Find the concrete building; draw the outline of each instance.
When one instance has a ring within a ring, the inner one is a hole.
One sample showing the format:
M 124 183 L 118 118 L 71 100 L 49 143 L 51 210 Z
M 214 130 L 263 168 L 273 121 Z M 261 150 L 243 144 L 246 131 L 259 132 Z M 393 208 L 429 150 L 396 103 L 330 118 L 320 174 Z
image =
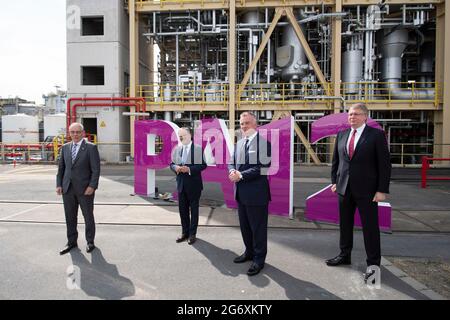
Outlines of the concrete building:
M 67 98 L 84 97 L 121 97 L 126 95 L 126 90 L 129 86 L 129 51 L 128 16 L 124 6 L 124 1 L 118 0 L 101 0 L 97 1 L 81 0 L 67 0 L 68 17 L 67 40 L 68 86 Z M 130 131 L 130 124 L 129 117 L 121 115 L 126 109 L 112 105 L 107 107 L 81 107 L 76 110 L 77 121 L 83 123 L 88 134 L 96 134 L 99 145 L 99 149 L 103 160 L 114 162 L 123 161 L 129 153 Z M 141 63 L 142 71 L 142 82 L 147 82 L 145 61 Z M 71 15 L 76 20 L 74 24 L 70 25 Z M 141 51 L 143 58 L 145 55 L 145 45 Z

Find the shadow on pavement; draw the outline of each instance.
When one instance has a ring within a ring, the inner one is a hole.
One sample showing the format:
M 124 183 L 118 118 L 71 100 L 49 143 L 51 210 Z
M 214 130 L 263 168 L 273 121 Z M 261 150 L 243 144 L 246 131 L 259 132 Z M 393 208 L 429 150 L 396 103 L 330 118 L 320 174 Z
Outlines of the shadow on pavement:
M 249 279 L 256 287 L 264 287 L 270 284 L 270 278 L 277 283 L 285 290 L 287 298 L 293 300 L 317 299 L 326 300 L 336 300 L 340 298 L 318 286 L 310 282 L 300 280 L 271 265 L 266 263 L 262 273 Z M 233 263 L 233 259 L 239 255 L 230 250 L 220 248 L 204 240 L 198 239 L 193 247 L 202 253 L 223 275 L 235 277 L 240 275 L 246 272 L 246 264 L 237 264 Z
M 259 287 L 263 287 L 267 286 L 271 279 L 286 291 L 286 297 L 291 300 L 341 300 L 341 298 L 326 290 L 310 282 L 300 280 L 281 270 L 271 265 L 266 263 L 265 266 L 260 275 L 249 277 L 249 280 L 255 285 Z
M 114 300 L 118 300 L 127 297 L 133 296 L 135 293 L 135 287 L 131 280 L 120 275 L 116 265 L 108 263 L 103 256 L 100 249 L 97 248 L 91 253 L 92 257 L 92 263 L 83 255 L 79 249 L 73 250 L 70 253 L 73 265 L 79 267 L 81 275 L 80 284 L 81 289 L 89 296 L 97 297 L 101 299 Z
M 207 258 L 215 268 L 216 268 L 223 274 L 227 276 L 235 277 L 239 276 L 242 272 L 241 268 L 237 264 L 233 263 L 233 259 L 237 256 L 235 252 L 227 249 L 223 249 L 216 246 L 211 243 L 204 240 L 198 238 L 195 244 L 191 245 Z

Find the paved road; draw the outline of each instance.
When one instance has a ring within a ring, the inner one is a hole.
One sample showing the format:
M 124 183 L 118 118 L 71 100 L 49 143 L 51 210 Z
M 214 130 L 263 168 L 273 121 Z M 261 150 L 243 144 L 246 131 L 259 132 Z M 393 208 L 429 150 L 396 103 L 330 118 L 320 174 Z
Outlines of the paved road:
M 352 267 L 329 268 L 322 261 L 336 253 L 338 235 L 336 231 L 318 231 L 269 229 L 269 252 L 266 266 L 262 274 L 249 278 L 245 273 L 249 264 L 233 264 L 232 259 L 241 252 L 242 242 L 239 229 L 235 227 L 200 227 L 199 240 L 192 247 L 186 243 L 176 244 L 174 240 L 178 234 L 180 227 L 160 226 L 136 226 L 102 225 L 98 226 L 97 244 L 99 249 L 88 255 L 84 249 L 83 230 L 81 226 L 79 243 L 81 248 L 68 255 L 59 256 L 58 251 L 64 243 L 65 228 L 63 224 L 0 222 L 0 241 L 2 248 L 0 259 L 0 299 L 253 299 L 428 299 L 383 267 L 381 289 L 370 289 L 362 282 L 361 273 L 365 267 L 361 233 L 355 235 L 355 247 Z M 445 235 L 382 235 L 383 254 L 390 255 L 424 256 L 441 256 L 449 258 L 450 237 Z M 67 268 L 72 265 L 78 266 L 81 273 L 80 290 L 69 290 L 67 286 Z

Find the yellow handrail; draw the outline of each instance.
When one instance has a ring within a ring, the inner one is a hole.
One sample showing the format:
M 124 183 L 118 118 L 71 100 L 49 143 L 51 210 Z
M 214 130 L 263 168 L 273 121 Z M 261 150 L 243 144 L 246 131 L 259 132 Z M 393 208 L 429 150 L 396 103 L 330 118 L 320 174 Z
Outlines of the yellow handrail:
M 368 103 L 385 102 L 389 105 L 398 102 L 406 102 L 412 104 L 422 102 L 431 102 L 437 106 L 442 100 L 441 87 L 435 82 L 343 82 L 340 89 L 342 97 L 348 102 L 363 102 Z M 166 104 L 178 105 L 182 108 L 189 104 L 198 103 L 203 107 L 207 105 L 226 105 L 229 94 L 229 85 L 224 83 L 202 84 L 185 83 L 181 84 L 151 83 L 137 86 L 138 95 L 145 98 L 147 105 L 159 105 L 162 109 Z M 327 83 L 326 88 L 320 83 L 259 83 L 257 84 L 236 85 L 236 95 L 241 98 L 237 101 L 238 107 L 243 102 L 249 101 L 262 107 L 266 104 L 276 103 L 284 105 L 288 103 L 305 103 L 306 100 L 330 104 L 330 100 L 326 98 L 327 89 L 332 88 L 331 83 Z

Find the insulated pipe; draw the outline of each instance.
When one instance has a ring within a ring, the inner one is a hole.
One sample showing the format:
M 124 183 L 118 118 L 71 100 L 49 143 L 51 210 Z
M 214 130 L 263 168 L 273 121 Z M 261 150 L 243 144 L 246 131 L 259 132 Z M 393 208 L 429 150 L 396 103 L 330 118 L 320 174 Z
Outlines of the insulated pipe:
M 392 31 L 384 30 L 385 34 L 382 34 L 383 37 L 380 45 L 382 58 L 380 63 L 381 71 L 381 78 L 382 82 L 386 82 L 385 87 L 388 90 L 389 98 L 396 100 L 408 100 L 412 99 L 427 100 L 434 99 L 435 93 L 435 89 L 426 89 L 418 87 L 418 90 L 413 92 L 409 89 L 401 88 L 402 64 L 402 55 L 408 44 L 408 30 L 404 29 L 398 29 Z

